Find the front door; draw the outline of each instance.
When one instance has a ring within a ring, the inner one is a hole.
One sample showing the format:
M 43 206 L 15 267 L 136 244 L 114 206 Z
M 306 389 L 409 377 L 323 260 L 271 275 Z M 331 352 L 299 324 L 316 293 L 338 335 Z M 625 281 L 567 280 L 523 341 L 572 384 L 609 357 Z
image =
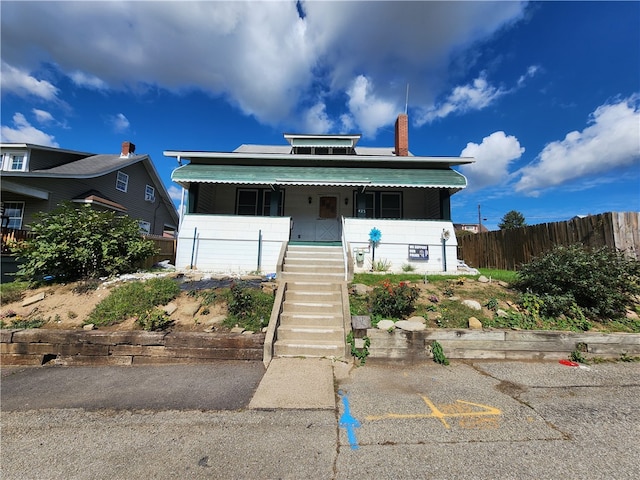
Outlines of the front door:
M 315 241 L 340 241 L 341 237 L 340 224 L 338 213 L 338 196 L 326 195 L 328 196 L 320 196 L 318 204 L 319 204 L 318 219 L 316 223 L 316 230 Z

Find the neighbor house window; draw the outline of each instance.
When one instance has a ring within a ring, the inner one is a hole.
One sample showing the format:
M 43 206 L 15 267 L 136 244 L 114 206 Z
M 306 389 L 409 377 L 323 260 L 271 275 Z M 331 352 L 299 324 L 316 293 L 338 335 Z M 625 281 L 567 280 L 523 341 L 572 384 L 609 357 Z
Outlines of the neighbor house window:
M 4 209 L 3 216 L 8 218 L 7 228 L 16 229 L 21 229 L 22 225 L 24 210 L 25 202 L 4 202 Z M 4 220 L 3 225 L 4 227 Z
M 154 202 L 155 200 L 155 188 L 149 185 L 146 185 L 145 190 L 145 201 Z
M 150 228 L 151 226 L 149 222 L 140 220 L 142 221 L 139 221 L 139 225 L 141 233 L 148 234 L 150 234 L 151 229 Z
M 116 189 L 123 192 L 127 192 L 129 176 L 123 172 L 117 171 Z
M 3 156 L 2 169 L 6 171 L 26 171 L 27 167 L 26 156 L 24 153 L 7 153 Z

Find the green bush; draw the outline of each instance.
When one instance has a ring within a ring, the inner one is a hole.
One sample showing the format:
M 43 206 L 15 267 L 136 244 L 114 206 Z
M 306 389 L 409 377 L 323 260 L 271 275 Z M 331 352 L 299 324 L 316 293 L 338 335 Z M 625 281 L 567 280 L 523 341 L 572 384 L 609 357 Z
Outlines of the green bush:
M 517 280 L 513 286 L 523 292 L 529 292 L 541 297 L 540 314 L 544 316 L 566 315 L 575 317 L 577 308 L 588 318 L 605 322 L 611 319 L 624 317 L 626 308 L 632 304 L 634 296 L 640 294 L 640 262 L 627 258 L 620 252 L 605 248 L 592 249 L 578 245 L 558 246 L 546 254 L 533 260 L 519 271 Z
M 371 311 L 372 315 L 378 315 L 385 318 L 400 318 L 413 312 L 415 303 L 419 295 L 419 289 L 409 286 L 406 282 L 401 282 L 396 285 L 392 284 L 389 280 L 385 280 L 381 285 L 374 287 L 371 298 Z
M 144 330 L 148 331 L 165 330 L 172 322 L 166 312 L 160 308 L 155 308 L 148 311 L 139 316 L 136 323 Z
M 261 289 L 252 287 L 245 282 L 238 282 L 231 285 L 227 297 L 229 317 L 222 323 L 228 327 L 234 327 L 236 324 L 248 330 L 255 331 L 259 331 L 268 324 L 273 306 L 274 300 L 274 295 L 263 292 Z
M 46 276 L 51 276 L 57 281 L 73 281 L 84 278 L 107 276 L 135 271 L 142 261 L 156 252 L 153 243 L 141 237 L 138 221 L 127 216 L 118 216 L 114 212 L 97 210 L 88 205 L 77 207 L 66 201 L 58 208 L 50 212 L 36 214 L 36 222 L 30 226 L 35 237 L 16 244 L 13 249 L 21 265 L 17 274 L 18 278 L 37 282 Z
M 133 317 L 141 317 L 156 306 L 165 305 L 176 297 L 180 291 L 180 287 L 176 281 L 168 278 L 154 278 L 144 282 L 136 281 L 116 287 L 104 300 L 100 302 L 89 316 L 86 323 L 92 323 L 99 326 L 106 326 L 116 324 Z

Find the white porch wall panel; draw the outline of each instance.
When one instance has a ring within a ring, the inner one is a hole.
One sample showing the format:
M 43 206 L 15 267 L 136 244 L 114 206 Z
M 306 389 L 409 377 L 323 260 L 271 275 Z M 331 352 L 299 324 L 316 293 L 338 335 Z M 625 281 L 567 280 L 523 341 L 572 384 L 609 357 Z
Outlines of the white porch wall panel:
M 365 249 L 365 257 L 362 267 L 355 263 L 354 272 L 365 272 L 371 270 L 372 252 L 369 243 L 369 234 L 372 228 L 377 228 L 381 233 L 381 241 L 375 250 L 375 261 L 386 260 L 391 262 L 390 272 L 402 272 L 402 265 L 409 264 L 415 267 L 414 273 L 432 273 L 445 271 L 444 267 L 442 241 L 441 236 L 444 229 L 450 231 L 450 237 L 445 244 L 446 272 L 453 273 L 457 272 L 457 242 L 452 221 L 426 220 L 419 221 L 345 218 L 344 223 L 345 237 L 355 262 L 355 250 L 360 249 Z M 429 249 L 429 259 L 425 261 L 408 261 L 408 245 L 427 245 Z
M 258 263 L 258 255 L 259 233 L 262 233 L 261 271 L 265 273 L 275 272 L 282 244 L 289 239 L 290 217 L 226 216 L 189 214 L 184 216 L 177 241 L 176 268 L 185 269 L 190 267 L 193 250 L 193 267 L 198 270 L 215 273 L 247 273 L 256 271 Z M 194 232 L 196 232 L 196 238 L 194 244 Z

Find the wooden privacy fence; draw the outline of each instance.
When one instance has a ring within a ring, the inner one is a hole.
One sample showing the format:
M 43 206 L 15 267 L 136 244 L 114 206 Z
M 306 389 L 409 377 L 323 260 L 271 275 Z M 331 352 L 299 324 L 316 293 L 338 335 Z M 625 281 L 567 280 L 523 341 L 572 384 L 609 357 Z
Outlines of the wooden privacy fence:
M 549 251 L 557 245 L 570 245 L 580 243 L 586 246 L 596 248 L 604 246 L 621 250 L 631 258 L 640 259 L 640 212 L 610 212 L 602 214 L 578 218 L 563 222 L 546 223 L 513 229 L 493 231 L 458 237 L 458 258 L 464 260 L 469 265 L 476 268 L 492 268 L 510 270 L 518 270 L 520 266 L 529 262 L 535 257 Z
M 168 259 L 170 264 L 175 265 L 176 253 L 176 239 L 174 238 L 151 235 L 145 235 L 144 238 L 153 242 L 158 252 L 156 255 L 147 258 L 143 264 L 143 269 L 148 269 L 157 263 Z

